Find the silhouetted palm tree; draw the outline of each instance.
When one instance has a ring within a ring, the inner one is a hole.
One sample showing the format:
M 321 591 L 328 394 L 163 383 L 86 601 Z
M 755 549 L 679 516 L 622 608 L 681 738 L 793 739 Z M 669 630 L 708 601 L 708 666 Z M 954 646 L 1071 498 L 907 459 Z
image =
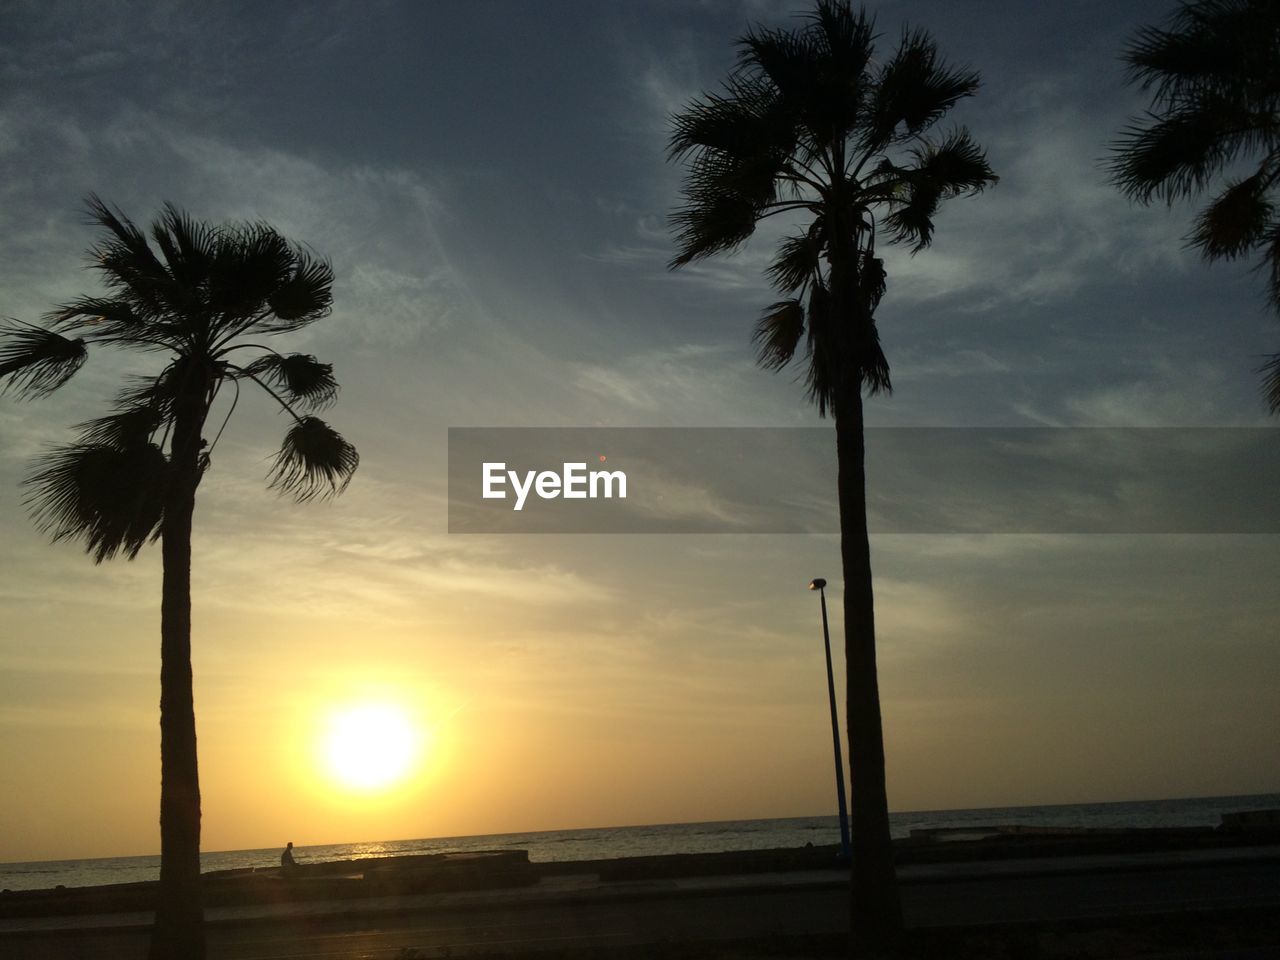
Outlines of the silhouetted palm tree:
M 1210 261 L 1260 256 L 1258 267 L 1268 273 L 1269 300 L 1280 313 L 1280 5 L 1274 0 L 1201 0 L 1181 4 L 1163 28 L 1147 27 L 1138 32 L 1125 51 L 1129 80 L 1154 96 L 1148 115 L 1130 124 L 1113 147 L 1112 178 L 1130 198 L 1147 204 L 1158 197 L 1171 204 L 1175 199 L 1198 195 L 1220 182 L 1222 189 L 1197 217 L 1190 241 Z M 1265 395 L 1272 413 L 1280 413 L 1280 352 L 1263 367 Z M 1247 161 L 1248 176 L 1238 175 Z
M 930 244 L 938 205 L 947 198 L 978 192 L 996 181 L 983 152 L 963 127 L 930 141 L 924 134 L 959 101 L 979 88 L 979 74 L 947 65 L 925 31 L 907 31 L 886 61 L 873 61 L 876 37 L 872 18 L 845 0 L 823 0 L 798 30 L 753 29 L 739 41 L 740 61 L 719 92 L 694 101 L 672 120 L 671 157 L 687 162 L 683 206 L 671 217 L 679 233 L 674 268 L 740 246 L 766 217 L 785 215 L 796 221 L 796 232 L 782 240 L 767 276 L 784 298 L 769 306 L 758 322 L 754 336 L 761 366 L 780 370 L 803 348 L 808 395 L 823 416 L 832 414 L 836 429 L 844 604 L 853 839 L 851 900 L 855 949 L 881 947 L 895 939 L 902 925 L 889 830 L 875 644 L 871 569 L 866 520 L 863 395 L 890 390 L 889 367 L 879 343 L 874 314 L 887 285 L 876 239 L 907 244 L 914 254 Z
M 88 203 L 92 223 L 106 231 L 89 253 L 107 288 L 107 295 L 82 297 L 51 311 L 42 327 L 11 321 L 0 331 L 0 382 L 26 396 L 43 396 L 62 386 L 86 361 L 89 346 L 116 347 L 158 355 L 164 364 L 156 375 L 136 378 L 121 392 L 110 415 L 81 424 L 79 441 L 46 454 L 28 480 L 28 502 L 38 523 L 56 540 L 80 539 L 97 563 L 121 553 L 132 559 L 147 541 L 161 540 L 163 567 L 161 615 L 161 858 L 160 895 L 150 956 L 167 960 L 200 960 L 204 955 L 199 853 L 200 809 L 190 650 L 190 559 L 195 493 L 244 382 L 262 387 L 292 419 L 269 479 L 272 485 L 302 501 L 343 490 L 359 463 L 355 449 L 324 422 L 306 412 L 332 403 L 339 389 L 330 365 L 303 354 L 283 355 L 252 339 L 296 331 L 330 312 L 332 268 L 262 223 L 215 227 L 194 221 L 169 204 L 151 228 L 151 241 L 129 220 L 93 196 Z M 211 444 L 205 440 L 206 427 L 223 389 L 231 392 Z

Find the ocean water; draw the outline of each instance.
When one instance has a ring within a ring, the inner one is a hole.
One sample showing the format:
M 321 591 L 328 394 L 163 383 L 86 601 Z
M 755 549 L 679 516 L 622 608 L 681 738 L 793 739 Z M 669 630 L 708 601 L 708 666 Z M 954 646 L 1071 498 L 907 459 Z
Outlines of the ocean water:
M 814 817 L 656 825 L 352 843 L 294 848 L 299 862 L 317 862 L 369 857 L 526 848 L 532 861 L 570 861 L 677 853 L 703 853 L 839 843 L 838 820 L 835 816 Z M 890 818 L 894 837 L 907 837 L 912 829 L 1006 824 L 1048 827 L 1135 828 L 1217 826 L 1224 812 L 1280 808 L 1280 794 L 1259 795 L 1128 802 L 893 813 Z M 155 880 L 159 873 L 159 856 L 142 856 L 0 864 L 0 889 L 17 890 L 83 886 Z M 205 871 L 278 865 L 281 846 L 268 849 L 204 852 L 201 865 Z

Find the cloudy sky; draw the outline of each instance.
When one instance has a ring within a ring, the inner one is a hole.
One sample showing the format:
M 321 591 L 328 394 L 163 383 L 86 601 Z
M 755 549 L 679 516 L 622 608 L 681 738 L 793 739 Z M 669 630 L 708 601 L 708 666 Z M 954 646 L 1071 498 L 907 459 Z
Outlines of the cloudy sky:
M 206 850 L 831 812 L 825 684 L 811 576 L 839 580 L 838 542 L 832 536 L 450 535 L 447 524 L 447 432 L 450 427 L 822 427 L 792 376 L 756 369 L 748 336 L 758 309 L 774 298 L 761 279 L 768 243 L 672 275 L 666 215 L 677 201 L 681 171 L 664 160 L 668 115 L 724 76 L 748 22 L 787 23 L 799 0 L 333 3 L 8 3 L 0 15 L 0 315 L 34 321 L 54 303 L 98 289 L 85 264 L 84 197 L 92 190 L 144 223 L 169 199 L 207 221 L 265 220 L 334 262 L 335 312 L 290 344 L 334 362 L 344 392 L 329 419 L 360 448 L 363 466 L 342 499 L 299 507 L 276 499 L 262 481 L 284 425 L 267 404 L 242 403 L 200 492 L 196 521 L 193 636 Z M 986 147 L 999 187 L 943 211 L 933 248 L 913 258 L 894 251 L 879 321 L 897 392 L 868 406 L 869 423 L 905 427 L 1268 427 L 1254 370 L 1280 339 L 1247 266 L 1206 267 L 1182 246 L 1192 207 L 1132 208 L 1105 181 L 1106 144 L 1143 101 L 1124 85 L 1117 52 L 1136 27 L 1163 18 L 1170 2 L 917 2 L 876 7 L 886 46 L 906 21 L 932 30 L 947 55 L 981 70 L 985 87 L 954 113 Z M 1280 687 L 1274 535 L 879 535 L 873 540 L 890 797 L 896 811 L 1280 791 L 1274 724 Z M 28 521 L 19 484 L 33 455 L 97 412 L 138 358 L 100 354 L 58 396 L 30 404 L 0 397 L 0 861 L 156 851 L 159 555 L 93 566 L 74 544 L 50 545 Z M 317 744 L 335 710 L 363 702 L 401 703 L 430 740 L 422 766 L 400 790 L 358 796 L 329 779 Z

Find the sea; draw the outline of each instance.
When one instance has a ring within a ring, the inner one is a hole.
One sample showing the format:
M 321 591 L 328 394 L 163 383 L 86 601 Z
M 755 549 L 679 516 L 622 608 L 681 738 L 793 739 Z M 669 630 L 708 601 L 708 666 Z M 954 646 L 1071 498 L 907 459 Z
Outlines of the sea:
M 571 861 L 682 853 L 704 853 L 838 844 L 839 828 L 837 816 L 806 817 L 652 825 L 348 843 L 294 848 L 299 863 L 406 855 L 489 850 L 525 849 L 531 861 Z M 1218 826 L 1223 813 L 1251 810 L 1280 809 L 1280 794 L 1081 804 L 892 813 L 889 819 L 894 837 L 907 837 L 913 829 L 1015 825 L 1055 828 L 1152 828 Z M 159 879 L 158 855 L 0 864 L 0 889 L 16 890 L 103 885 Z M 278 866 L 281 847 L 250 850 L 214 851 L 202 853 L 203 871 Z

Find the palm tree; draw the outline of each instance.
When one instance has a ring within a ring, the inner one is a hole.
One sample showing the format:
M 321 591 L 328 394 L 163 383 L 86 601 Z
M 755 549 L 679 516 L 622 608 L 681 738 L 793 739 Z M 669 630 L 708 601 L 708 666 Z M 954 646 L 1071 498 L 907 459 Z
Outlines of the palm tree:
M 44 396 L 63 386 L 84 363 L 90 346 L 117 347 L 159 356 L 164 362 L 157 374 L 134 378 L 119 395 L 110 414 L 79 425 L 80 438 L 43 456 L 28 479 L 28 503 L 38 524 L 56 540 L 79 539 L 97 563 L 120 554 L 132 559 L 148 541 L 161 540 L 163 571 L 161 614 L 161 856 L 160 893 L 150 955 L 157 960 L 200 960 L 204 955 L 199 853 L 200 807 L 190 649 L 191 530 L 196 491 L 244 383 L 262 387 L 293 420 L 270 472 L 270 484 L 302 501 L 342 491 L 359 464 L 355 448 L 310 412 L 334 401 L 338 388 L 330 366 L 304 354 L 281 354 L 254 339 L 296 331 L 330 312 L 332 267 L 262 223 L 214 227 L 195 221 L 169 204 L 151 227 L 151 241 L 126 217 L 92 196 L 88 203 L 91 223 L 106 229 L 89 254 L 107 289 L 106 296 L 85 296 L 53 309 L 40 327 L 10 320 L 0 331 L 0 383 L 26 397 Z M 205 438 L 211 415 L 225 388 L 230 400 L 210 444 Z
M 1200 195 L 1216 183 L 1219 192 L 1197 217 L 1189 240 L 1207 261 L 1259 258 L 1257 267 L 1267 273 L 1270 305 L 1280 313 L 1280 5 L 1273 0 L 1199 0 L 1181 4 L 1164 28 L 1146 27 L 1138 32 L 1124 52 L 1129 82 L 1152 94 L 1152 107 L 1143 119 L 1131 122 L 1114 145 L 1111 167 L 1113 180 L 1130 199 L 1146 204 L 1158 198 L 1171 204 L 1177 199 Z M 1280 414 L 1280 356 L 1278 352 L 1263 367 L 1265 397 L 1271 412 Z
M 996 181 L 983 152 L 963 127 L 930 141 L 925 132 L 980 84 L 978 73 L 948 66 L 925 31 L 907 30 L 887 60 L 876 63 L 874 19 L 845 0 L 821 0 L 802 27 L 792 30 L 753 28 L 739 42 L 739 61 L 719 92 L 695 100 L 673 118 L 670 157 L 685 162 L 684 203 L 671 217 L 678 234 L 674 268 L 739 247 L 767 217 L 787 216 L 796 230 L 780 242 L 767 276 L 782 298 L 765 310 L 754 331 L 760 365 L 781 370 L 801 351 L 809 399 L 835 420 L 844 594 L 848 734 L 852 792 L 851 904 L 855 951 L 887 947 L 896 939 L 902 924 L 890 839 L 876 661 L 871 564 L 866 520 L 863 395 L 890 391 L 889 367 L 880 345 L 874 314 L 887 285 L 883 261 L 877 255 L 877 239 L 906 244 L 914 254 L 931 244 L 934 215 L 943 199 L 979 192 Z

